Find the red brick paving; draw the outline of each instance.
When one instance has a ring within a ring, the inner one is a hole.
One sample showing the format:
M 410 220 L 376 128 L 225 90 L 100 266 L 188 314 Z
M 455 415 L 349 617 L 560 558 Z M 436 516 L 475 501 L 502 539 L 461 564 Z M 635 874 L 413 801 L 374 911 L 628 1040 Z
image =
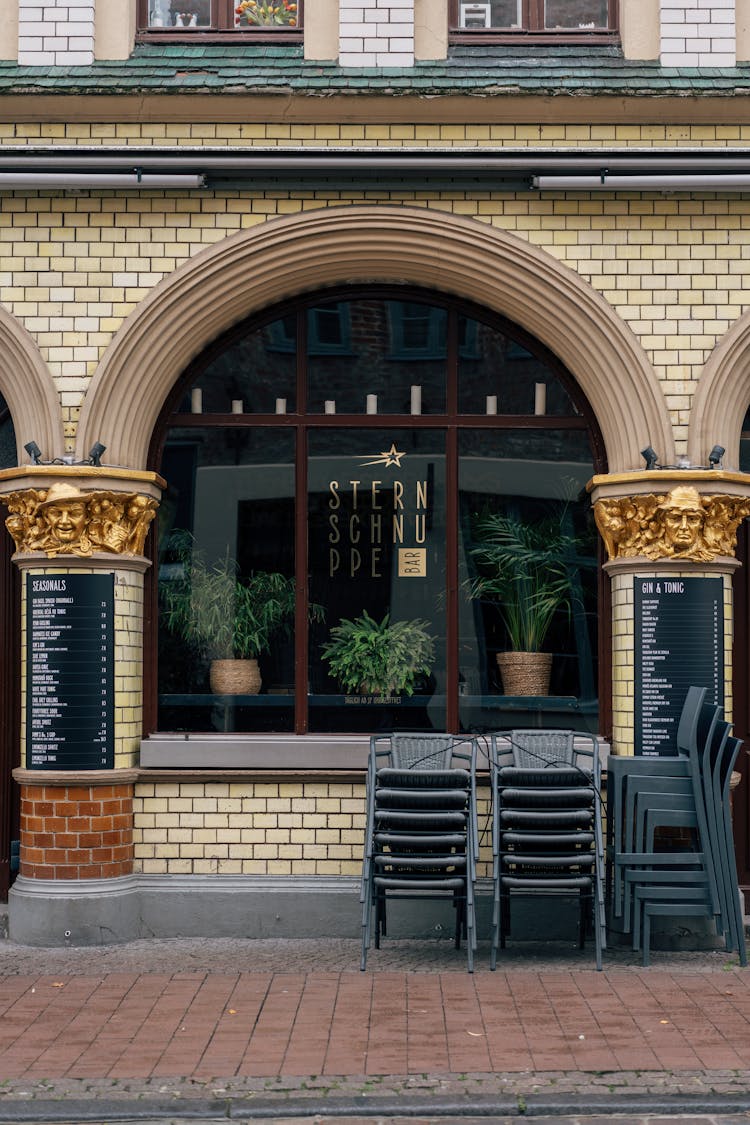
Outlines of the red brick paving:
M 642 970 L 519 970 L 471 975 L 453 972 L 192 972 L 58 976 L 10 976 L 0 980 L 0 1079 L 120 1078 L 357 1075 L 547 1071 L 726 1070 L 746 1072 L 750 1069 L 750 973 L 739 970 L 674 972 L 652 968 Z

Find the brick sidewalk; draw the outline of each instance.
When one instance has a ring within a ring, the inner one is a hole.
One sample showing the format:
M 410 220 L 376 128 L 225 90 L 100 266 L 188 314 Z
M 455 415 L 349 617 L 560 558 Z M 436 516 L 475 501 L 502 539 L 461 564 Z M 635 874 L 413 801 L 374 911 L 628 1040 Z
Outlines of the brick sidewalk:
M 0 1107 L 28 1099 L 143 1099 L 145 1108 L 153 1099 L 292 1099 L 296 1105 L 332 1099 L 406 1099 L 427 1107 L 457 1100 L 468 1108 L 486 1102 L 520 1105 L 530 1097 L 575 1098 L 583 1105 L 654 1098 L 688 1109 L 711 1098 L 728 1113 L 732 1097 L 750 1103 L 750 974 L 725 953 L 654 955 L 659 963 L 643 970 L 627 952 L 609 953 L 604 973 L 594 972 L 589 954 L 541 956 L 514 949 L 495 974 L 482 962 L 473 976 L 449 944 L 391 941 L 385 950 L 372 951 L 367 973 L 358 972 L 356 942 L 140 942 L 124 947 L 37 951 L 0 942 Z

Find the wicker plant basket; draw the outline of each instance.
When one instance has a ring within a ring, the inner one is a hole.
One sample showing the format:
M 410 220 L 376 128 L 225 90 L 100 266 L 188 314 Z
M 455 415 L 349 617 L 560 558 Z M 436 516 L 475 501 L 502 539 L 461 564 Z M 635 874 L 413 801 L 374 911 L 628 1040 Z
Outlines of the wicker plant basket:
M 262 681 L 257 659 L 222 659 L 212 661 L 209 673 L 211 690 L 214 694 L 223 695 L 253 695 L 259 693 Z
M 507 652 L 496 654 L 504 693 L 513 696 L 548 696 L 553 654 L 549 653 Z

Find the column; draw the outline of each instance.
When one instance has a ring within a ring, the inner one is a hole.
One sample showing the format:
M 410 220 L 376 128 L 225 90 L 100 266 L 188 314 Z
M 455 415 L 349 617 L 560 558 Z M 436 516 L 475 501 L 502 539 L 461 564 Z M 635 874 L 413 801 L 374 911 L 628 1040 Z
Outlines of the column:
M 737 527 L 750 512 L 750 480 L 742 473 L 666 470 L 595 477 L 590 486 L 596 522 L 605 544 L 612 599 L 612 742 L 614 753 L 668 754 L 687 687 L 692 683 L 708 687 L 731 719 L 733 619 L 732 574 L 739 564 L 735 557 Z
M 11 889 L 13 939 L 28 944 L 89 944 L 135 937 L 138 918 L 129 909 L 133 868 L 133 797 L 142 725 L 143 575 L 149 564 L 143 553 L 146 535 L 156 512 L 162 482 L 155 474 L 88 467 L 28 466 L 4 477 L 2 500 L 9 512 L 6 524 L 17 548 L 12 560 L 21 570 L 21 766 L 13 772 L 21 790 L 20 875 Z

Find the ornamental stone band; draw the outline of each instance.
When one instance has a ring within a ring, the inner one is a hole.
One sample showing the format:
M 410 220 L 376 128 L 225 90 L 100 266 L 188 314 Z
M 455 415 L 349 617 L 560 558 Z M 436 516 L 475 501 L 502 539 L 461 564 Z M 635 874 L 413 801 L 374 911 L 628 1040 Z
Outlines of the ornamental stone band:
M 88 557 L 98 550 L 126 556 L 142 556 L 149 526 L 157 511 L 158 503 L 155 499 L 133 492 L 116 492 L 105 490 L 83 490 L 70 482 L 55 482 L 47 490 L 28 489 L 8 494 L 2 498 L 10 513 L 5 522 L 19 552 L 40 552 L 51 558 L 62 554 Z
M 609 560 L 642 557 L 652 560 L 672 559 L 708 563 L 720 557 L 734 557 L 738 526 L 750 513 L 750 498 L 725 494 L 702 494 L 692 485 L 677 485 L 668 492 L 604 498 L 594 501 L 594 514 L 597 526 L 605 544 Z

